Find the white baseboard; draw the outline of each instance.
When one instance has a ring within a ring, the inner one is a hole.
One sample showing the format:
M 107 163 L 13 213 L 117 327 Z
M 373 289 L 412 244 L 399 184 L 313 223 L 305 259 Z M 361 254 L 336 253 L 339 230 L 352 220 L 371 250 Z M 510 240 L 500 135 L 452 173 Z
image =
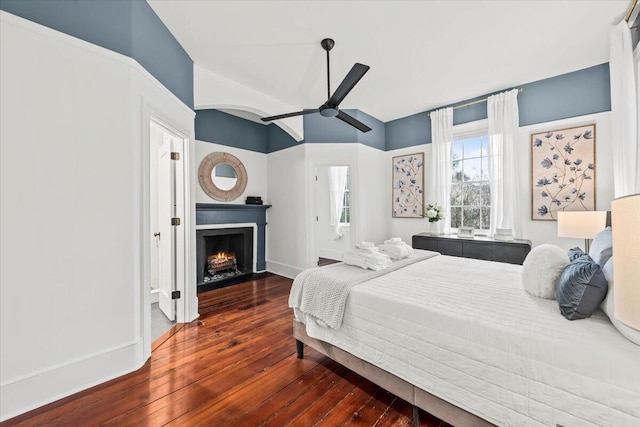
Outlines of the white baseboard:
M 156 288 L 157 289 L 151 289 L 150 296 L 150 304 L 159 303 L 159 296 L 160 290 Z
M 139 368 L 144 364 L 143 357 L 143 343 L 142 338 L 132 342 L 59 365 L 51 367 L 17 379 L 8 381 L 0 385 L 0 421 L 4 421 L 31 410 L 133 371 Z
M 285 264 L 267 260 L 266 263 L 266 270 L 272 273 L 280 275 L 289 278 L 294 279 L 299 273 L 303 271 L 303 269 Z

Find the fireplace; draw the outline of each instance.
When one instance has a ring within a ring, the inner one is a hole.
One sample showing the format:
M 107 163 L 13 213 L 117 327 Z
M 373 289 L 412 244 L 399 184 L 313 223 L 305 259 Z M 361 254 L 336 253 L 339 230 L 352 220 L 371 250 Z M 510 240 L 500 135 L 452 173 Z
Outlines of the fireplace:
M 242 227 L 240 228 L 227 228 L 201 229 L 196 231 L 197 259 L 197 285 L 211 287 L 242 275 L 253 273 L 253 251 L 253 227 Z

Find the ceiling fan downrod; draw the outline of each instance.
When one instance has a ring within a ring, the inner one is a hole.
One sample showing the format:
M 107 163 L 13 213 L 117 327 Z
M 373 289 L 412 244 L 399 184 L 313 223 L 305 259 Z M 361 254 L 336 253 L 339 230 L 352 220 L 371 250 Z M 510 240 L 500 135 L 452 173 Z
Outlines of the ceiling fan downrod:
M 326 38 L 321 41 L 322 48 L 326 51 L 327 65 L 327 100 L 329 100 L 331 96 L 330 85 L 330 51 L 334 46 L 335 43 L 333 39 L 330 38 Z

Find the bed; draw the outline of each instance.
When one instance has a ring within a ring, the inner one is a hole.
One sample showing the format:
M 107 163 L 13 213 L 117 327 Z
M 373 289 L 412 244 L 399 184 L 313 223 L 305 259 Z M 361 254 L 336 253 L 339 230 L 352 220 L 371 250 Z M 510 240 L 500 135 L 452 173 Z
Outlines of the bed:
M 375 276 L 350 287 L 340 323 L 332 326 L 294 305 L 294 336 L 298 342 L 299 358 L 304 342 L 409 402 L 456 426 L 477 425 L 534 426 L 640 426 L 640 347 L 623 337 L 600 309 L 588 319 L 570 322 L 560 315 L 556 301 L 537 298 L 525 293 L 520 283 L 521 266 L 433 254 L 427 258 Z M 355 267 L 335 264 L 317 269 L 324 274 Z

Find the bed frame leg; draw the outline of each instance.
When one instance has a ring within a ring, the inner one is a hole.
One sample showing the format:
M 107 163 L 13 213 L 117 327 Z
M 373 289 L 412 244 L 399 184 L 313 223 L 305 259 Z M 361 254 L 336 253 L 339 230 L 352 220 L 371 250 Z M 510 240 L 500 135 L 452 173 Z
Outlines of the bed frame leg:
M 297 358 L 299 359 L 303 359 L 304 355 L 304 345 L 301 341 L 296 339 L 296 348 Z
M 414 427 L 420 427 L 420 423 L 419 410 L 417 406 L 413 405 L 412 407 L 413 411 L 413 423 Z

